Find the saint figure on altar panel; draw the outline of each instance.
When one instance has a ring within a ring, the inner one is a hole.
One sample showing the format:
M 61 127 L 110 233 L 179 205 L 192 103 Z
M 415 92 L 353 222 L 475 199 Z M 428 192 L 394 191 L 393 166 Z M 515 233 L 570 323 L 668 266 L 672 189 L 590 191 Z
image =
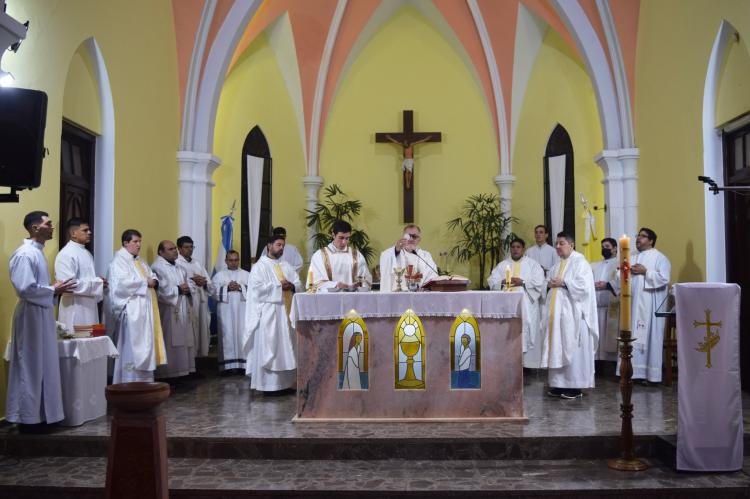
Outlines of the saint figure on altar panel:
M 476 321 L 466 309 L 455 320 L 451 329 L 450 339 L 451 345 L 451 389 L 477 389 L 481 388 L 480 357 L 480 333 Z
M 424 331 L 420 318 L 409 308 L 401 317 L 395 329 L 394 335 L 395 389 L 425 389 L 425 340 Z
M 369 386 L 368 359 L 369 353 L 369 341 L 367 328 L 362 318 L 353 311 L 344 318 L 339 328 L 338 341 L 338 389 L 343 390 L 366 390 Z

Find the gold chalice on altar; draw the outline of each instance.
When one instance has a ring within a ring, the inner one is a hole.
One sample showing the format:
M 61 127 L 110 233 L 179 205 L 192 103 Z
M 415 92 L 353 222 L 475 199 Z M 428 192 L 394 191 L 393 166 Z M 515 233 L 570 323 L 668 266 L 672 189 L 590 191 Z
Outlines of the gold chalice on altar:
M 403 276 L 406 271 L 406 269 L 401 267 L 394 267 L 393 271 L 396 277 L 396 284 L 395 288 L 397 288 L 392 291 L 400 291 L 403 289 L 401 288 L 402 280 Z
M 398 386 L 404 388 L 422 388 L 425 383 L 421 380 L 417 379 L 414 370 L 414 356 L 418 353 L 421 344 L 419 339 L 415 336 L 410 336 L 406 335 L 400 342 L 400 348 L 407 358 L 406 365 L 407 363 L 406 371 L 404 379 L 398 381 Z

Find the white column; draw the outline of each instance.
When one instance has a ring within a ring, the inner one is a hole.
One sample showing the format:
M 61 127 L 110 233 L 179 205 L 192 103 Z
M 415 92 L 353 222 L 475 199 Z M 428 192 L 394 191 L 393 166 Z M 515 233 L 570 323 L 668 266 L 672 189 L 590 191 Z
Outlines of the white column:
M 306 209 L 310 211 L 314 211 L 318 200 L 318 194 L 320 189 L 324 183 L 324 179 L 320 176 L 311 175 L 302 177 L 302 182 L 306 190 Z M 306 244 L 308 263 L 314 252 L 314 241 L 313 237 L 316 232 L 315 227 L 308 227 L 308 236 Z
M 515 176 L 508 174 L 501 174 L 494 177 L 494 182 L 499 190 L 500 204 L 501 212 L 507 217 L 511 216 L 512 206 L 512 196 L 513 186 L 516 180 Z
M 633 237 L 637 229 L 638 217 L 637 174 L 637 162 L 639 155 L 638 149 L 620 149 L 618 150 L 604 150 L 595 156 L 594 160 L 602 169 L 604 173 L 605 201 L 607 209 L 605 220 L 606 224 L 605 230 L 607 236 L 616 238 L 623 234 Z
M 210 265 L 209 259 L 211 255 L 212 199 L 212 189 L 215 184 L 212 180 L 212 174 L 221 163 L 221 159 L 209 153 L 189 151 L 178 151 L 177 156 L 179 168 L 179 236 L 188 235 L 194 240 L 196 248 L 193 256 L 208 269 Z

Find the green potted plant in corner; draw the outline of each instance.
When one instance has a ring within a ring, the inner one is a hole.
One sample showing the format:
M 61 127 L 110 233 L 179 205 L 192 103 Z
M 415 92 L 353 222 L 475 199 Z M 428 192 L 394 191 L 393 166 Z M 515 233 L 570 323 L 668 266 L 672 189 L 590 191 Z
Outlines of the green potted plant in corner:
M 331 232 L 331 227 L 336 220 L 345 220 L 355 226 L 354 219 L 360 214 L 362 207 L 361 201 L 352 199 L 336 184 L 332 184 L 324 188 L 324 195 L 322 201 L 317 202 L 314 210 L 306 210 L 307 227 L 314 227 L 316 233 L 312 236 L 316 250 L 328 245 L 332 241 Z M 362 254 L 369 265 L 375 251 L 370 245 L 369 236 L 362 229 L 354 228 L 349 243 Z
M 472 195 L 467 198 L 460 210 L 460 216 L 449 221 L 447 225 L 449 230 L 458 234 L 457 244 L 450 249 L 450 254 L 456 257 L 458 261 L 469 261 L 476 257 L 479 265 L 479 289 L 486 289 L 485 276 L 495 265 L 501 261 L 515 235 L 511 230 L 512 224 L 519 222 L 516 217 L 508 216 L 501 212 L 499 195 L 486 193 Z

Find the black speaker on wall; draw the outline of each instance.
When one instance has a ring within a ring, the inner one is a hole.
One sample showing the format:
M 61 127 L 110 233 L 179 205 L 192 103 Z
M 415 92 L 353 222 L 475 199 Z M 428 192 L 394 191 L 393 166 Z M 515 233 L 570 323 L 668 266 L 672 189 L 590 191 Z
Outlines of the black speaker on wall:
M 23 189 L 39 187 L 41 180 L 42 164 L 45 153 L 44 142 L 44 135 L 46 123 L 47 94 L 41 91 L 17 88 L 0 88 L 0 186 L 13 187 L 17 189 Z

